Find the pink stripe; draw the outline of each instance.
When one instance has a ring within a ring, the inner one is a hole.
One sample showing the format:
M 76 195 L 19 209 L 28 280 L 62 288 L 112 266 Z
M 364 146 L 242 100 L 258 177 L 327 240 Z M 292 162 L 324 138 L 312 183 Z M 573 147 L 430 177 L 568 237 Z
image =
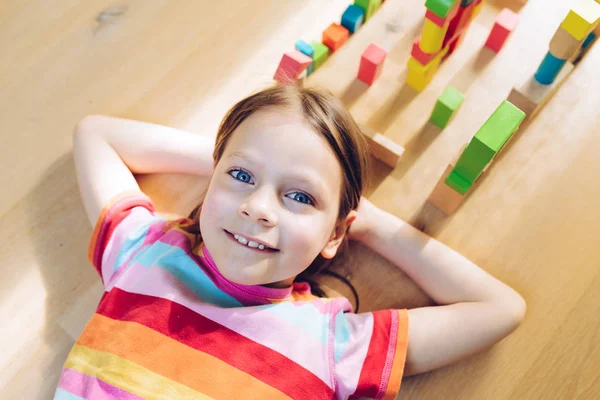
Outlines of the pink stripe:
M 102 261 L 102 274 L 105 287 L 109 287 L 112 275 L 113 275 L 115 262 L 121 246 L 131 232 L 145 222 L 152 218 L 152 214 L 147 210 L 141 207 L 135 207 L 131 212 L 117 227 L 113 232 L 113 233 L 103 252 Z M 149 235 L 143 240 L 146 241 Z
M 128 292 L 167 299 L 184 306 L 258 343 L 277 351 L 313 373 L 331 387 L 330 373 L 327 363 L 323 362 L 328 356 L 328 346 L 307 335 L 299 335 L 299 329 L 293 324 L 278 317 L 269 311 L 270 306 L 262 307 L 243 307 L 231 309 L 225 309 L 209 304 L 199 302 L 196 296 L 167 271 L 159 267 L 144 267 L 134 263 L 116 283 L 117 287 Z M 303 345 L 299 346 L 295 345 L 296 340 L 301 340 Z M 273 340 L 275 332 L 279 340 Z
M 68 368 L 64 368 L 59 381 L 58 387 L 80 397 L 90 400 L 118 399 L 133 400 L 142 400 L 143 398 L 111 385 L 99 379 L 81 373 L 73 369 Z
M 390 310 L 391 316 L 390 339 L 387 352 L 387 355 L 378 394 L 376 398 L 381 399 L 385 394 L 389 381 L 394 359 L 397 339 L 398 331 L 398 312 L 395 310 Z
M 357 387 L 361 372 L 368 350 L 370 344 L 374 321 L 372 313 L 350 314 L 345 314 L 346 324 L 351 333 L 350 338 L 350 343 L 347 344 L 336 366 L 337 383 L 336 392 L 340 398 L 346 398 L 355 392 Z

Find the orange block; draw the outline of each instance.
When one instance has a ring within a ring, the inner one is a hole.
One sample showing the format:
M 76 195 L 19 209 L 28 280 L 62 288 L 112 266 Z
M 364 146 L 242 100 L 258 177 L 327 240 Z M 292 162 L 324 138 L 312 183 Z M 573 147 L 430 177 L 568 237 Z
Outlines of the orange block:
M 333 52 L 339 49 L 348 39 L 350 35 L 349 31 L 343 26 L 339 24 L 333 23 L 322 33 L 322 43 L 324 44 Z

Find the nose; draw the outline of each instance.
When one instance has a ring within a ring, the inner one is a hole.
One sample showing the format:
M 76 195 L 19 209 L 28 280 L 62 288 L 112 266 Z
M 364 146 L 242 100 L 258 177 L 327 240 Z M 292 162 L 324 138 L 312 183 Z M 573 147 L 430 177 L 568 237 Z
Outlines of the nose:
M 248 218 L 261 223 L 265 226 L 275 226 L 278 222 L 275 210 L 277 205 L 277 195 L 266 187 L 255 189 L 249 196 L 248 195 L 239 207 L 239 214 L 244 218 Z

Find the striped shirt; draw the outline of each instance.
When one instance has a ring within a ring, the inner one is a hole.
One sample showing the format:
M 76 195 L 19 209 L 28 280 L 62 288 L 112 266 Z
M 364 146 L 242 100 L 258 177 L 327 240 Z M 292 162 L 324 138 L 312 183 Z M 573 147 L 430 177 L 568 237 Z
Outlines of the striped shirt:
M 95 227 L 89 248 L 89 258 L 101 277 L 105 290 L 96 311 L 66 359 L 54 399 L 341 399 L 365 397 L 381 399 L 395 399 L 400 387 L 406 357 L 408 328 L 408 310 L 385 310 L 358 314 L 351 312 L 351 305 L 346 298 L 319 298 L 311 294 L 308 283 L 295 283 L 289 289 L 241 285 L 228 280 L 220 273 L 205 246 L 183 228 L 193 222 L 188 219 L 169 220 L 157 214 L 150 199 L 141 193 L 118 196 L 104 208 Z

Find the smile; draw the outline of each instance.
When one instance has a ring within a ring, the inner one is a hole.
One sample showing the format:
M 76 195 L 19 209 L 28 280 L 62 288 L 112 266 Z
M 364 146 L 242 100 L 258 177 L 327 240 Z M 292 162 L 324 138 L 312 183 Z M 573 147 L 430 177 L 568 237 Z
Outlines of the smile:
M 225 230 L 224 231 L 229 239 L 238 244 L 250 250 L 262 253 L 271 253 L 278 252 L 279 250 L 268 247 L 263 244 L 254 241 L 248 240 L 241 236 L 236 234 L 233 234 Z

